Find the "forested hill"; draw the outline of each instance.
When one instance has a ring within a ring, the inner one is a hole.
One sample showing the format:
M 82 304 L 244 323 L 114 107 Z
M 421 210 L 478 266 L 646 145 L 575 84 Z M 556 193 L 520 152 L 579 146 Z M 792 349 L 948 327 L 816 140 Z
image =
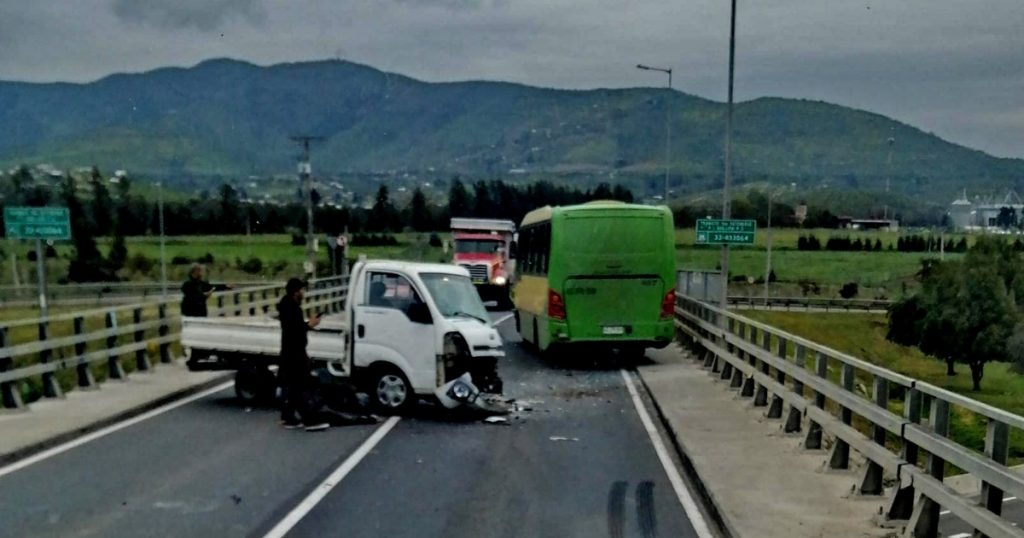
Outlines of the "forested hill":
M 191 68 L 165 68 L 139 74 L 113 75 L 89 84 L 0 82 L 0 165 L 47 162 L 60 166 L 97 165 L 105 169 L 125 168 L 137 174 L 247 175 L 293 172 L 297 150 L 288 135 L 311 134 L 327 137 L 315 150 L 317 172 L 324 174 L 360 174 L 408 172 L 445 177 L 457 173 L 470 177 L 536 177 L 622 181 L 633 178 L 654 180 L 663 171 L 665 106 L 672 110 L 674 183 L 684 190 L 698 191 L 717 184 L 720 173 L 725 105 L 680 92 L 646 88 L 575 91 L 538 88 L 502 82 L 427 83 L 352 63 L 335 60 L 262 66 L 222 59 L 206 61 Z M 951 143 L 883 116 L 817 101 L 764 98 L 738 104 L 736 115 L 736 166 L 738 181 L 769 181 L 877 190 L 887 176 L 888 138 L 894 138 L 891 166 L 894 190 L 943 197 L 962 188 L 1005 188 L 1024 183 L 1024 160 L 1001 159 Z

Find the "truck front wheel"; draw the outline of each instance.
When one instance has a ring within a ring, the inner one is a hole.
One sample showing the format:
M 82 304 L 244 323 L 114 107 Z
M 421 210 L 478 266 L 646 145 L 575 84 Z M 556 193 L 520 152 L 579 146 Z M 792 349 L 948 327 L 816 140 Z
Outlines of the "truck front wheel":
M 372 370 L 368 380 L 368 390 L 370 398 L 376 408 L 380 411 L 387 414 L 397 414 L 408 409 L 416 400 L 416 396 L 411 384 L 403 373 L 395 367 L 389 366 L 380 366 Z
M 274 373 L 264 367 L 243 367 L 236 371 L 234 384 L 236 396 L 246 405 L 263 404 L 268 404 L 273 402 L 276 390 L 276 379 Z

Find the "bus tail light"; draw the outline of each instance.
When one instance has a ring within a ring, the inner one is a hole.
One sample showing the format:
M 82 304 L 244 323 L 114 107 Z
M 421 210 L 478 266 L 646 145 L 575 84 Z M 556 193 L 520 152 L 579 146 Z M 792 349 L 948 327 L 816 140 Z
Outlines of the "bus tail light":
M 673 317 L 675 309 L 676 297 L 675 289 L 671 289 L 665 294 L 661 307 L 661 319 L 669 319 Z
M 566 310 L 563 298 L 560 294 L 549 288 L 548 295 L 548 316 L 553 319 L 562 320 L 566 320 Z

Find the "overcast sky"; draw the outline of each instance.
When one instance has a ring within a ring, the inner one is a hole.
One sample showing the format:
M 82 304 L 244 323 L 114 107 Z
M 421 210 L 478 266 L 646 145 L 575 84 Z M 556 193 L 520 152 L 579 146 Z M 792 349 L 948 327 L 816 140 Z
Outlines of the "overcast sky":
M 0 79 L 36 81 L 90 81 L 114 72 L 141 71 L 168 65 L 188 66 L 213 57 L 233 57 L 263 64 L 339 57 L 430 81 L 493 79 L 564 88 L 618 87 L 665 84 L 664 77 L 634 69 L 638 62 L 674 67 L 675 88 L 719 101 L 725 99 L 729 0 L 7 0 L 0 0 Z M 738 99 L 773 96 L 819 99 L 886 114 L 948 139 L 1001 156 L 1024 157 L 1024 1 L 1015 0 L 739 0 L 736 91 Z

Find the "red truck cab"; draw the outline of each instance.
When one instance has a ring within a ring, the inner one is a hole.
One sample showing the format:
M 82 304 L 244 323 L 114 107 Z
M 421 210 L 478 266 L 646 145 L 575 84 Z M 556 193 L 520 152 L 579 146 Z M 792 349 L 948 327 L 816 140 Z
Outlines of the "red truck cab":
M 464 218 L 451 218 L 451 225 L 453 244 L 453 263 L 467 269 L 473 282 L 477 285 L 482 297 L 486 299 L 490 296 L 500 301 L 508 301 L 508 290 L 514 274 L 515 223 L 507 220 Z

